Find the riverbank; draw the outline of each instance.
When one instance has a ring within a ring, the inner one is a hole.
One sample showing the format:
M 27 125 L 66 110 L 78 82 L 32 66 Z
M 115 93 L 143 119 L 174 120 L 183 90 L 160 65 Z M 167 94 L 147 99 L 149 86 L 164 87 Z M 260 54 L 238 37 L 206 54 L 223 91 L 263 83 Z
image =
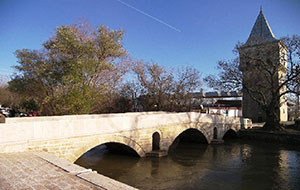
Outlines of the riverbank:
M 261 128 L 254 128 L 250 129 L 240 130 L 238 134 L 238 137 L 242 139 L 258 140 L 266 142 L 272 142 L 284 144 L 299 145 L 300 143 L 300 131 L 292 129 L 287 128 L 283 131 L 266 131 Z

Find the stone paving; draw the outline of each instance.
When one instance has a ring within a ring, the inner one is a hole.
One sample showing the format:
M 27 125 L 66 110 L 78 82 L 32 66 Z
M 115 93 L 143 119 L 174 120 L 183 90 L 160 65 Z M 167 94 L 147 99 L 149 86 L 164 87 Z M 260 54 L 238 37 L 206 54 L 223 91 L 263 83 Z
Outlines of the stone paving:
M 9 153 L 5 154 L 0 154 L 0 190 L 42 190 L 46 189 L 57 190 L 75 189 L 82 190 L 100 190 L 104 189 L 88 182 L 78 177 L 73 175 L 54 165 L 31 153 Z
M 0 153 L 0 190 L 72 190 L 138 190 L 138 189 L 104 176 L 93 171 L 74 164 L 66 160 L 57 157 L 47 152 L 20 152 L 16 153 Z

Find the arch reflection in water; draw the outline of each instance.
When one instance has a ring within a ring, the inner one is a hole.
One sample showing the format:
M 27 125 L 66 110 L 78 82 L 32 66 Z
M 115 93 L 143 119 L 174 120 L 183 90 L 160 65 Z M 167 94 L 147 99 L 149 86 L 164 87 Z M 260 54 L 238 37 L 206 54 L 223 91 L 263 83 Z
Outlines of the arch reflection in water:
M 201 158 L 205 152 L 207 148 L 208 143 L 206 138 L 199 130 L 192 128 L 191 128 L 184 131 L 175 138 L 175 139 L 169 148 L 169 150 L 170 158 L 175 162 L 183 166 L 194 166 L 197 162 L 197 160 Z M 191 151 L 186 151 L 187 149 Z M 192 157 L 195 159 L 190 159 Z
M 137 163 L 139 159 L 139 155 L 133 149 L 126 145 L 119 143 L 109 142 L 111 143 L 106 143 L 95 147 L 83 154 L 80 158 L 76 160 L 75 164 L 77 164 L 86 168 L 90 168 L 94 170 L 104 174 L 110 177 L 120 177 L 127 174 L 133 166 Z

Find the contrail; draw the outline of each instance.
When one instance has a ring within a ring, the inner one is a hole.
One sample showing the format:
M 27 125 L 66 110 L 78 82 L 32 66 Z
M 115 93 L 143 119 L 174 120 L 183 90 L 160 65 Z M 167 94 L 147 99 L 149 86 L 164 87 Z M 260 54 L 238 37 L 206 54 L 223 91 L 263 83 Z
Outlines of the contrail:
M 121 3 L 126 6 L 146 16 L 166 26 L 178 32 L 180 32 L 182 31 L 169 24 L 149 14 L 130 5 L 120 0 L 116 0 L 120 3 Z

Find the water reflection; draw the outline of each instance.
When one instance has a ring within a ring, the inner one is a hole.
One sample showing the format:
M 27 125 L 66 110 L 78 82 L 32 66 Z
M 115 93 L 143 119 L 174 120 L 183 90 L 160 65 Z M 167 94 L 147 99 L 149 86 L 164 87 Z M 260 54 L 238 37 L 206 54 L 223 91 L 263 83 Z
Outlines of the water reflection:
M 91 152 L 79 159 L 76 163 L 86 167 L 94 169 L 103 174 L 138 188 L 143 189 L 152 189 L 163 190 L 172 189 L 176 190 L 203 189 L 242 189 L 246 190 L 261 189 L 300 189 L 300 152 L 299 147 L 284 147 L 272 144 L 264 143 L 233 141 L 226 142 L 222 145 L 214 145 L 179 143 L 175 150 L 171 151 L 167 157 L 159 158 L 139 158 L 122 155 L 103 154 L 108 152 L 104 149 L 99 151 Z
M 252 151 L 251 146 L 250 146 L 246 144 L 240 146 L 241 152 L 241 161 L 247 163 L 249 160 L 250 162 L 250 159 L 252 155 Z
M 282 188 L 287 187 L 292 187 L 299 183 L 300 177 L 300 172 L 299 174 L 300 168 L 300 162 L 299 157 L 300 159 L 299 152 L 295 151 L 280 150 L 279 159 L 279 166 L 278 171 L 279 169 L 279 178 L 281 182 L 280 184 Z
M 199 161 L 201 158 L 201 157 L 205 155 L 205 153 L 207 150 L 208 145 L 186 143 L 182 143 L 178 145 L 175 150 L 169 152 L 169 158 L 176 163 L 185 167 L 192 167 L 199 163 Z M 186 151 L 189 150 L 191 151 Z
M 151 177 L 155 178 L 159 173 L 158 170 L 160 161 L 159 163 L 159 159 L 152 158 L 151 161 Z

